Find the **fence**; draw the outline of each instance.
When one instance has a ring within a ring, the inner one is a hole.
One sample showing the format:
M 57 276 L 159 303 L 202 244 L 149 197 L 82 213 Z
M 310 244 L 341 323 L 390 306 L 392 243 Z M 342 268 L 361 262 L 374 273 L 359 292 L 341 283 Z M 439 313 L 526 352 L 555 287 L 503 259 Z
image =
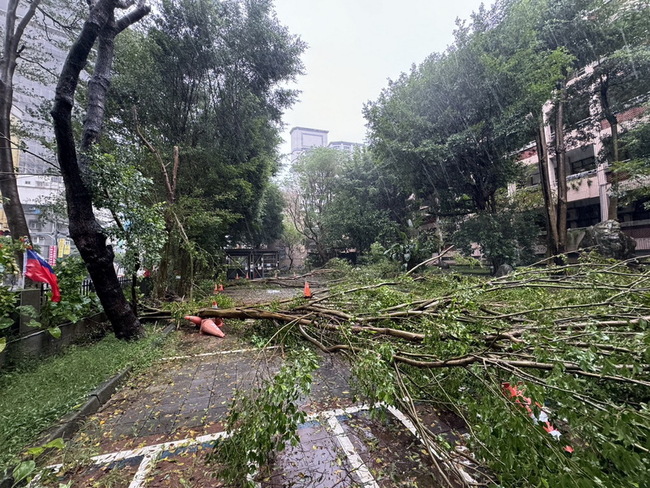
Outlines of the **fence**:
M 86 296 L 92 292 L 93 293 L 95 292 L 95 288 L 93 283 L 90 277 L 86 277 L 82 282 L 80 291 L 82 296 Z M 131 285 L 131 278 L 123 276 L 118 278 L 118 280 L 122 289 L 126 288 Z M 47 283 L 41 283 L 41 295 L 49 291 L 50 287 Z

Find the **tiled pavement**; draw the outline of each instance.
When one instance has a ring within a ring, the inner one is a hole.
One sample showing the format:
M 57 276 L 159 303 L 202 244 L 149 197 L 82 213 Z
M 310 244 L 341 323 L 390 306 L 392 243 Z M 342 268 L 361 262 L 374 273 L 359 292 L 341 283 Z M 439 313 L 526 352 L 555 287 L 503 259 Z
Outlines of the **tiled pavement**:
M 79 434 L 77 441 L 99 446 L 100 454 L 94 460 L 100 464 L 110 465 L 121 459 L 120 466 L 138 466 L 134 476 L 123 482 L 125 488 L 145 487 L 152 479 L 151 471 L 157 459 L 174 457 L 180 446 L 207 446 L 223 433 L 223 422 L 236 389 L 248 389 L 258 380 L 272 375 L 282 365 L 282 351 L 278 348 L 261 351 L 248 348 L 231 335 L 222 340 L 192 334 L 186 338 L 201 345 L 192 349 L 193 355 L 162 361 L 149 373 L 132 379 L 87 425 Z M 365 408 L 352 406 L 348 368 L 338 355 L 324 355 L 315 377 L 311 395 L 304 400 L 303 408 L 310 414 L 309 421 L 299 427 L 300 444 L 278 453 L 273 469 L 262 478 L 261 487 L 323 488 L 356 486 L 371 487 L 403 485 L 394 477 L 409 477 L 413 467 L 425 463 L 421 458 L 402 468 L 402 475 L 392 462 L 392 472 L 387 474 L 382 459 L 395 443 L 390 437 L 402 437 L 401 443 L 417 455 L 418 451 L 417 440 L 400 422 L 387 441 L 379 442 L 366 425 L 366 430 L 350 427 L 357 423 Z M 419 484 L 406 486 L 438 486 L 424 474 Z M 216 350 L 204 352 L 207 346 Z M 171 484 L 150 486 L 182 486 Z M 437 428 L 444 424 L 437 420 Z

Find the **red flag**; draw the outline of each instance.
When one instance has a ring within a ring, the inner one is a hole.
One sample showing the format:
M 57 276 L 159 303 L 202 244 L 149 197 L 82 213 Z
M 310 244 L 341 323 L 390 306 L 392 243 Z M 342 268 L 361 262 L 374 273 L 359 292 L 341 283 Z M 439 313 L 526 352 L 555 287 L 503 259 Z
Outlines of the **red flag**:
M 33 281 L 46 283 L 50 285 L 52 292 L 52 302 L 59 302 L 61 298 L 57 279 L 51 266 L 37 253 L 32 250 L 26 250 L 26 269 L 25 276 Z

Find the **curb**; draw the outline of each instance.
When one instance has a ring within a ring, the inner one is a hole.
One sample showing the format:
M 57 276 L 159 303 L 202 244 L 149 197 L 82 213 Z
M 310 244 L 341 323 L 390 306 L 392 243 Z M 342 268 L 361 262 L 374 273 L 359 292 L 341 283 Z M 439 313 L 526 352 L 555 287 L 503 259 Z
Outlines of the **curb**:
M 85 419 L 99 410 L 112 396 L 123 381 L 125 381 L 132 370 L 131 365 L 125 369 L 101 384 L 88 395 L 88 400 L 82 405 L 80 409 L 70 413 L 61 418 L 56 426 L 50 428 L 35 444 L 42 445 L 58 438 L 69 440 L 72 436 L 80 427 Z M 0 471 L 0 488 L 12 488 L 14 485 L 14 481 L 10 471 L 3 475 Z M 162 334 L 166 337 L 177 328 L 175 320 L 170 320 L 169 324 L 163 329 Z
M 54 427 L 40 439 L 39 444 L 44 444 L 58 438 L 62 438 L 67 441 L 78 429 L 86 418 L 95 413 L 107 402 L 114 393 L 119 385 L 126 379 L 133 368 L 128 367 L 102 384 L 89 394 L 88 399 L 79 410 L 72 412 L 61 419 L 58 425 Z
M 77 431 L 85 419 L 99 410 L 112 396 L 118 387 L 128 376 L 132 370 L 132 366 L 127 368 L 101 384 L 88 395 L 88 399 L 79 410 L 69 413 L 60 420 L 57 425 L 50 430 L 39 440 L 38 444 L 45 444 L 55 439 L 60 438 L 67 440 Z M 170 334 L 176 327 L 175 322 L 171 321 L 161 332 L 166 336 Z M 4 488 L 1 484 L 0 488 Z
M 168 325 L 163 329 L 162 334 L 165 336 L 169 335 L 170 333 L 176 329 L 177 325 L 175 320 L 170 320 Z
M 133 368 L 129 367 L 98 386 L 94 391 L 89 394 L 88 399 L 79 410 L 70 413 L 61 418 L 58 424 L 50 429 L 35 444 L 42 445 L 58 438 L 69 440 L 72 436 L 79 428 L 85 419 L 99 410 L 111 397 L 115 392 L 117 388 L 128 376 Z M 5 474 L 5 477 L 0 479 L 0 488 L 13 488 L 14 481 L 10 471 Z
M 104 405 L 108 402 L 122 382 L 128 377 L 133 368 L 129 367 L 105 381 L 92 391 L 88 396 L 88 400 L 84 403 L 80 409 L 70 413 L 62 418 L 57 425 L 50 430 L 39 440 L 38 444 L 46 444 L 51 441 L 60 437 L 64 440 L 69 440 L 79 428 L 85 419 L 96 412 Z M 166 336 L 170 334 L 176 327 L 175 322 L 170 321 L 168 325 L 164 328 L 162 333 Z

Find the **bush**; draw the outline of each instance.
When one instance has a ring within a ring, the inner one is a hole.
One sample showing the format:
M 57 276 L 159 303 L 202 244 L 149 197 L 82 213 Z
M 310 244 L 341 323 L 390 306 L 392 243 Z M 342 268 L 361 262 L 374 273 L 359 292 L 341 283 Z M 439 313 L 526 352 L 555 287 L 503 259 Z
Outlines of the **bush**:
M 84 317 L 90 316 L 102 310 L 101 305 L 95 293 L 82 294 L 83 281 L 88 277 L 86 267 L 82 259 L 78 256 L 69 256 L 58 261 L 54 268 L 61 293 L 61 301 L 57 303 L 47 299 L 42 308 L 40 320 L 46 327 L 55 327 L 66 322 L 76 322 Z
M 501 264 L 522 265 L 531 263 L 534 259 L 533 245 L 539 232 L 535 221 L 533 212 L 508 212 L 504 211 L 496 214 L 482 213 L 471 217 L 458 224 L 457 229 L 452 238 L 454 245 L 466 255 L 470 255 L 472 243 L 478 243 L 484 256 L 490 263 L 494 272 Z

